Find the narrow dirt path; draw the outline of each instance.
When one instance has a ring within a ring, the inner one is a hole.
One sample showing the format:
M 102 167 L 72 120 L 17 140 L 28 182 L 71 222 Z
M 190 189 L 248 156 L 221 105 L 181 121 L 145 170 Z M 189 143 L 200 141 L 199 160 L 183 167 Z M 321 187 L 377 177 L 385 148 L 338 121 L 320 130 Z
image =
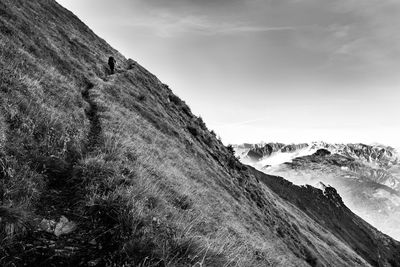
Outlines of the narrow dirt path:
M 76 166 L 76 162 L 66 162 L 60 159 L 49 159 L 44 170 L 48 178 L 48 185 L 37 205 L 35 213 L 38 217 L 35 220 L 34 230 L 30 232 L 28 236 L 21 241 L 18 248 L 18 258 L 14 263 L 18 266 L 102 266 L 106 264 L 101 260 L 108 248 L 97 241 L 103 238 L 108 229 L 98 225 L 94 219 L 88 216 L 89 212 L 84 202 L 85 194 L 85 188 L 82 182 L 82 174 L 80 169 Z M 85 112 L 90 123 L 90 128 L 85 146 L 84 153 L 88 153 L 94 150 L 101 141 L 101 125 L 96 102 L 92 99 L 90 91 L 95 85 L 89 81 L 81 96 L 89 105 L 89 109 Z
M 88 143 L 86 146 L 86 153 L 93 150 L 99 143 L 101 140 L 101 131 L 102 133 L 100 120 L 98 112 L 98 106 L 96 102 L 91 98 L 90 94 L 90 90 L 94 88 L 94 84 L 92 82 L 88 82 L 86 89 L 82 92 L 82 96 L 85 101 L 89 104 L 89 110 L 86 111 L 86 114 L 90 122 L 90 130 L 88 136 Z

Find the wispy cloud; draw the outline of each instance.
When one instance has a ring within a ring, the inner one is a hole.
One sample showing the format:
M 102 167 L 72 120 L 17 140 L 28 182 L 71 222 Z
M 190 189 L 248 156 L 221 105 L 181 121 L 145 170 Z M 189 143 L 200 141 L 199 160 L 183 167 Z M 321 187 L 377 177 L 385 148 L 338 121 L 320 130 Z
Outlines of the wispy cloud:
M 187 34 L 189 33 L 207 35 L 228 35 L 246 33 L 254 33 L 280 31 L 295 31 L 297 27 L 291 26 L 274 26 L 254 25 L 250 23 L 240 22 L 222 22 L 214 21 L 207 17 L 203 16 L 187 15 L 189 16 L 181 17 L 164 13 L 166 14 L 159 14 L 149 19 L 130 20 L 126 22 L 131 26 L 138 27 L 143 27 L 151 30 L 160 36 L 165 37 L 172 37 L 181 34 Z
M 291 26 L 276 27 L 260 26 L 248 26 L 232 25 L 229 27 L 221 28 L 219 32 L 224 33 L 231 33 L 250 32 L 261 32 L 280 31 L 294 31 L 298 28 Z

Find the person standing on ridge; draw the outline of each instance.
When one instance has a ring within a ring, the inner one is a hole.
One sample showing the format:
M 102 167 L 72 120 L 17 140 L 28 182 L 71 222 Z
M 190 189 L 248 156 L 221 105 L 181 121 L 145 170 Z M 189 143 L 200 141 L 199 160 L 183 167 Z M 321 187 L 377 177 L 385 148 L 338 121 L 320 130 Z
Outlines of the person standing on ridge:
M 115 57 L 110 56 L 108 62 L 108 64 L 110 68 L 110 73 L 113 74 L 114 74 L 114 70 L 116 61 L 114 58 Z

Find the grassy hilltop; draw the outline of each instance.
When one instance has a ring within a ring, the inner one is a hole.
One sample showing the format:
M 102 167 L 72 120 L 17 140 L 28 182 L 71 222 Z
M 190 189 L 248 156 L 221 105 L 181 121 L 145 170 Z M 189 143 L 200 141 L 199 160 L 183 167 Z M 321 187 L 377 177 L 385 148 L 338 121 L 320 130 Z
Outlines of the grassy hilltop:
M 240 163 L 198 116 L 192 114 L 189 107 L 164 84 L 133 60 L 128 60 L 95 34 L 75 16 L 52 0 L 0 0 L 0 266 L 78 266 L 360 266 L 399 266 L 400 244 L 377 231 L 343 207 L 333 205 L 323 192 L 317 189 L 309 191 L 291 184 L 280 178 L 270 177 Z M 74 226 L 71 233 L 55 236 L 53 227 L 64 215 Z M 106 62 L 111 54 L 117 59 L 117 74 L 109 75 Z M 348 220 L 344 225 L 340 220 L 330 221 L 331 216 L 344 209 Z M 311 195 L 322 199 L 318 202 L 309 199 Z M 348 233 L 347 228 L 356 233 Z

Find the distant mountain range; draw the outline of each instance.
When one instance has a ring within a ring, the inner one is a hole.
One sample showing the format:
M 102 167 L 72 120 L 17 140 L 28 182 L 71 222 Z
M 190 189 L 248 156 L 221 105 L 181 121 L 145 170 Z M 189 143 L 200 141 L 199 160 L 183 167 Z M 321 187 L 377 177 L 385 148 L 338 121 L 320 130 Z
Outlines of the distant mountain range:
M 260 144 L 245 144 L 235 146 L 236 155 L 243 163 L 248 164 L 268 174 L 281 176 L 297 185 L 303 185 L 308 184 L 320 188 L 329 185 L 333 186 L 342 197 L 345 204 L 355 213 L 385 233 L 400 241 L 400 168 L 399 155 L 395 149 L 390 146 L 357 144 L 332 144 L 321 142 L 293 144 L 272 143 Z

